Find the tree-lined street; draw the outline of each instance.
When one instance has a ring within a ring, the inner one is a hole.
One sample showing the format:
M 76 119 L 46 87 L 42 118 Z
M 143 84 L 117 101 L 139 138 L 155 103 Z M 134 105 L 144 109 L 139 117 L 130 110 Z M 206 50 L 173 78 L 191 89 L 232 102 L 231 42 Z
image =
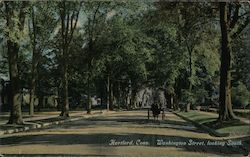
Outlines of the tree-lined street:
M 13 155 L 18 154 L 25 156 L 35 154 L 65 154 L 94 156 L 98 155 L 111 156 L 212 156 L 220 155 L 231 156 L 248 155 L 250 109 L 250 76 L 249 72 L 250 58 L 249 48 L 250 38 L 250 3 L 241 1 L 223 1 L 209 2 L 199 1 L 195 2 L 154 0 L 122 1 L 82 0 L 70 1 L 66 0 L 56 1 L 16 1 L 0 0 L 0 145 L 0 153 Z

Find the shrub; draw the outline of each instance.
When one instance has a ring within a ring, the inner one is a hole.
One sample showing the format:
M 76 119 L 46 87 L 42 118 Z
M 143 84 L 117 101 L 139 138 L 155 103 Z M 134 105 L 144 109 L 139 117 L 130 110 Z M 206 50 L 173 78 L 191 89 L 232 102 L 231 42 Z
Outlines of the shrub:
M 232 102 L 234 107 L 237 107 L 244 108 L 249 104 L 250 100 L 250 91 L 248 91 L 247 87 L 241 82 L 239 82 L 238 86 L 232 88 Z

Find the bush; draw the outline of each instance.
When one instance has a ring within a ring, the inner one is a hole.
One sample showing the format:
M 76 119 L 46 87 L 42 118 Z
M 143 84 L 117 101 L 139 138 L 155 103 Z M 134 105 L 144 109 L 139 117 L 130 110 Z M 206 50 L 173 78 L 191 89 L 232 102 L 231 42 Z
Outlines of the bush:
M 232 102 L 234 107 L 244 108 L 249 104 L 250 100 L 250 91 L 248 91 L 247 87 L 241 82 L 240 81 L 237 87 L 233 87 L 232 90 Z

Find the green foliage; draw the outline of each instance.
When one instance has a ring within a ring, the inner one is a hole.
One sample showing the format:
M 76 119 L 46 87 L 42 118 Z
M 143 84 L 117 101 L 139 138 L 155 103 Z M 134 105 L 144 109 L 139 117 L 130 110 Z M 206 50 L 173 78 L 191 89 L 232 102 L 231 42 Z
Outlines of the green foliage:
M 117 16 L 110 19 L 104 28 L 103 26 L 103 31 L 100 35 L 95 44 L 97 45 L 95 52 L 100 55 L 95 59 L 94 65 L 103 67 L 94 69 L 102 69 L 102 72 L 107 73 L 111 73 L 112 79 L 119 78 L 124 76 L 128 76 L 135 81 L 141 81 L 145 80 L 147 76 L 147 72 L 145 64 L 149 59 L 149 51 L 145 45 L 150 42 L 148 37 L 135 25 L 130 25 L 130 21 L 125 19 L 121 16 Z
M 240 38 L 235 39 L 233 43 L 232 44 L 232 56 L 233 54 L 232 61 L 232 69 L 233 85 L 240 81 L 241 82 L 247 86 L 248 90 L 250 90 L 250 86 L 249 82 L 250 78 L 249 72 L 250 66 L 250 57 L 249 48 L 250 48 L 249 44 L 250 40 L 250 36 L 248 32 L 250 28 L 250 25 L 248 25 L 246 29 L 239 37 Z
M 2 45 L 0 48 L 0 77 L 5 77 L 5 79 L 8 75 L 8 64 L 7 53 L 5 47 Z
M 168 85 L 170 86 L 174 85 L 175 81 L 179 74 L 179 70 L 183 68 L 183 66 L 184 56 L 182 55 L 183 51 L 177 41 L 176 27 L 173 25 L 160 25 L 160 24 L 153 27 L 149 28 L 148 27 L 147 34 L 152 38 L 153 43 L 151 43 L 153 46 L 153 50 L 151 56 L 152 56 L 152 60 L 149 64 L 150 77 L 154 79 L 155 81 L 155 85 L 158 86 Z
M 239 81 L 238 86 L 232 88 L 232 101 L 234 106 L 236 106 L 244 108 L 248 105 L 249 105 L 250 101 L 250 92 L 242 82 L 240 82 Z
M 182 93 L 181 97 L 183 102 L 188 103 L 192 103 L 192 105 L 195 101 L 195 97 L 193 93 L 189 91 L 184 89 L 183 91 L 182 89 Z
M 25 41 L 25 33 L 22 28 L 21 28 L 23 24 L 22 25 L 23 20 L 19 18 L 21 13 L 25 14 L 27 12 L 28 8 L 28 3 L 26 2 L 4 2 L 6 3 L 1 3 L 1 13 L 3 13 L 3 17 L 5 17 L 5 27 L 2 27 L 1 31 L 5 36 L 5 38 L 14 43 L 20 44 L 21 42 Z M 8 6 L 8 13 L 6 10 L 6 6 Z M 7 25 L 7 20 L 8 22 L 8 28 Z
M 195 91 L 195 103 L 199 105 L 204 105 L 204 104 L 206 100 L 206 99 L 210 99 L 208 93 L 209 92 L 205 89 L 202 88 Z
M 69 45 L 69 52 L 66 58 L 69 64 L 69 90 L 72 95 L 77 95 L 86 94 L 89 83 L 91 95 L 99 94 L 104 97 L 107 95 L 106 91 L 107 77 L 108 75 L 113 85 L 114 94 L 117 99 L 119 91 L 124 95 L 129 94 L 129 87 L 135 91 L 141 88 L 146 87 L 164 88 L 167 92 L 175 95 L 181 100 L 185 102 L 200 103 L 212 98 L 218 90 L 219 82 L 220 50 L 220 33 L 219 26 L 212 14 L 212 4 L 208 3 L 167 3 L 163 1 L 156 2 L 144 1 L 83 1 L 82 4 L 77 25 L 71 41 Z M 4 50 L 0 49 L 3 54 L 3 58 L 0 58 L 0 73 L 5 73 L 8 71 L 7 62 L 6 45 L 5 40 L 9 39 L 16 42 L 20 45 L 19 62 L 19 71 L 22 85 L 28 86 L 28 82 L 31 77 L 32 44 L 34 36 L 34 29 L 31 24 L 32 8 L 34 9 L 36 28 L 36 47 L 40 56 L 38 68 L 38 90 L 44 92 L 51 91 L 55 88 L 61 88 L 62 86 L 60 79 L 62 75 L 62 50 L 61 27 L 58 2 L 51 1 L 45 2 L 34 1 L 30 3 L 26 10 L 27 14 L 23 32 L 18 29 L 20 22 L 18 18 L 18 10 L 21 6 L 21 2 L 14 2 L 12 7 L 13 13 L 11 28 L 5 28 L 6 22 L 2 16 L 0 18 L 0 43 Z M 249 55 L 248 51 L 249 47 L 249 35 L 246 33 L 233 43 L 233 86 L 239 81 L 243 82 L 232 89 L 234 104 L 245 106 L 249 101 L 249 72 Z M 67 2 L 66 12 L 72 12 L 78 10 L 80 6 L 78 2 Z M 5 38 L 3 38 L 5 34 L 9 35 Z M 5 7 L 1 5 L 1 10 Z M 125 96 L 121 100 L 126 100 Z M 247 88 L 243 84 L 248 85 Z

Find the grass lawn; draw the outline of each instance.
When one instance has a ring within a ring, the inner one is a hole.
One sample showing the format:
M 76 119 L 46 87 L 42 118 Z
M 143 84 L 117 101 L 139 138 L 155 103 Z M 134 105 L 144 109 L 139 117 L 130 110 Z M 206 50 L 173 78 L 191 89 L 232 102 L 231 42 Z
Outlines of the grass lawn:
M 250 133 L 250 125 L 245 123 L 238 120 L 232 121 L 226 123 L 220 124 L 216 123 L 217 121 L 218 115 L 214 114 L 215 115 L 210 114 L 210 115 L 197 111 L 191 111 L 187 112 L 180 112 L 178 113 L 189 119 L 199 123 L 207 126 L 216 131 L 220 133 L 228 133 L 231 135 L 249 135 Z

